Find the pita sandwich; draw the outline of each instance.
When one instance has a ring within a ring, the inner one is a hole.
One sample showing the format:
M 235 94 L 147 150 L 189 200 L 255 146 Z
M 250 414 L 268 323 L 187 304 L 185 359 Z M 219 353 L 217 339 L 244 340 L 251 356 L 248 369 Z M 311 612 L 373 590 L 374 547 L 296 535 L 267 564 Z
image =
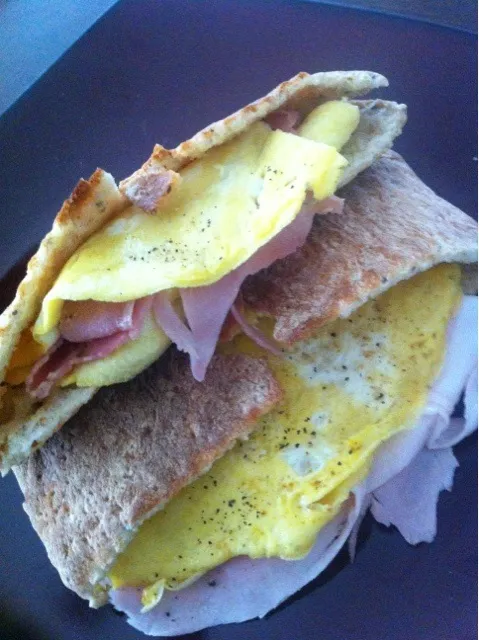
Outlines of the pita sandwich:
M 460 439 L 467 431 L 451 433 L 449 419 L 456 401 L 473 376 L 475 358 L 465 352 L 450 365 L 464 335 L 460 318 L 476 305 L 472 298 L 462 299 L 460 265 L 477 261 L 477 225 L 472 219 L 428 189 L 399 155 L 389 151 L 339 193 L 345 202 L 343 213 L 318 216 L 302 249 L 246 280 L 241 290 L 246 314 L 290 348 L 275 356 L 242 333 L 220 346 L 202 384 L 192 379 L 186 358 L 173 350 L 168 367 L 159 361 L 128 383 L 100 390 L 47 444 L 14 470 L 25 497 L 25 508 L 64 584 L 97 607 L 112 599 L 140 629 L 155 636 L 186 633 L 206 626 L 261 616 L 316 575 L 330 562 L 369 503 L 371 492 L 407 468 L 427 442 L 446 447 Z M 447 463 L 430 496 L 452 481 L 453 455 L 446 453 Z M 441 388 L 441 377 L 449 372 L 455 390 Z M 239 586 L 230 608 L 223 599 L 231 597 L 236 580 Z
M 309 74 L 300 73 L 262 98 L 206 128 L 171 151 L 157 145 L 149 161 L 117 187 L 112 177 L 99 168 L 88 181 L 81 180 L 54 220 L 52 231 L 43 239 L 12 302 L 0 317 L 0 471 L 4 474 L 38 448 L 103 387 L 132 379 L 157 359 L 172 342 L 190 354 L 194 376 L 201 381 L 213 355 L 221 327 L 245 277 L 293 251 L 304 241 L 315 214 L 341 208 L 335 193 L 389 148 L 406 121 L 406 106 L 390 101 L 356 99 L 371 91 L 387 86 L 387 80 L 376 72 L 356 71 Z M 213 318 L 205 314 L 215 299 Z M 208 206 L 208 216 L 200 206 L 203 199 Z M 227 177 L 242 171 L 241 180 Z M 174 214 L 181 209 L 184 217 Z

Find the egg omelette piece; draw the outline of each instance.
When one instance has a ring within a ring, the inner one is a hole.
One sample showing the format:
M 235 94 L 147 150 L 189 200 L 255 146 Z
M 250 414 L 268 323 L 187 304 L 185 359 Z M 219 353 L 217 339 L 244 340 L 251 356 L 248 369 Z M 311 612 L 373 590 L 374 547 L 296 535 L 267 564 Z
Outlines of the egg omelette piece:
M 397 285 L 376 299 L 367 303 L 347 319 L 340 319 L 322 328 L 315 337 L 299 343 L 284 358 L 268 355 L 268 360 L 285 392 L 283 403 L 261 419 L 257 430 L 249 440 L 238 444 L 212 467 L 210 471 L 180 493 L 160 512 L 146 522 L 108 574 L 114 587 L 143 586 L 145 611 L 157 602 L 163 589 L 183 588 L 194 578 L 238 555 L 299 559 L 309 552 L 320 529 L 336 515 L 353 486 L 367 474 L 372 456 L 379 444 L 401 430 L 413 426 L 426 400 L 429 389 L 438 372 L 444 355 L 447 325 L 461 298 L 460 269 L 455 265 L 441 265 Z M 225 351 L 242 352 L 264 357 L 265 353 L 242 335 L 231 344 L 222 346 Z
M 232 140 L 210 150 L 202 157 L 181 169 L 181 181 L 171 192 L 158 212 L 152 215 L 133 205 L 87 240 L 68 261 L 42 302 L 42 309 L 33 329 L 34 337 L 38 339 L 58 325 L 64 300 L 94 300 L 116 302 L 135 300 L 164 290 L 212 284 L 239 266 L 295 219 L 309 189 L 318 201 L 333 195 L 342 170 L 348 163 L 333 146 L 279 130 L 273 131 L 266 123 L 259 121 Z

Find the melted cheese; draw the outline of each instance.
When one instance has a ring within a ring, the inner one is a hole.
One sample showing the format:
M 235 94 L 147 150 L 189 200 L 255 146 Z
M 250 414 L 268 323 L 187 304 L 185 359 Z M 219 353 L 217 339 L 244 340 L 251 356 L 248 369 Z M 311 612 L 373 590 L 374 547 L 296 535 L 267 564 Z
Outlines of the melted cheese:
M 347 319 L 340 319 L 321 329 L 315 337 L 299 344 L 283 359 L 269 355 L 268 359 L 285 392 L 285 398 L 281 405 L 260 420 L 256 433 L 246 442 L 240 442 L 197 481 L 180 492 L 163 510 L 146 522 L 110 572 L 113 586 L 155 586 L 173 589 L 186 585 L 188 581 L 235 556 L 297 558 L 304 556 L 312 546 L 319 530 L 336 514 L 352 487 L 367 473 L 372 454 L 380 443 L 398 431 L 413 425 L 424 404 L 431 383 L 438 371 L 444 355 L 447 324 L 460 299 L 460 272 L 457 266 L 442 265 L 398 285 L 374 301 L 369 302 Z M 265 356 L 263 352 L 242 335 L 232 343 L 223 347 L 225 351 L 238 351 Z M 144 604 L 149 606 L 161 590 L 155 587 L 145 592 Z

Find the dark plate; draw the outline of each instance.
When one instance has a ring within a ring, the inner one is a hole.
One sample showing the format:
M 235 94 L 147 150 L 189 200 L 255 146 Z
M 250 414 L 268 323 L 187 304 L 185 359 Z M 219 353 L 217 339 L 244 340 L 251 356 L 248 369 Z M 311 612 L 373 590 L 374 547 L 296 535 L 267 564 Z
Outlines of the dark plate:
M 440 194 L 472 215 L 476 210 L 476 45 L 474 35 L 388 16 L 308 3 L 154 0 L 128 0 L 115 5 L 0 121 L 1 277 L 44 235 L 61 203 L 81 175 L 87 176 L 100 165 L 122 179 L 147 158 L 156 140 L 170 147 L 210 122 L 239 107 L 300 70 L 372 69 L 388 76 L 392 87 L 381 95 L 409 104 L 409 123 L 397 146 L 421 177 Z M 438 536 L 433 544 L 409 547 L 398 534 L 366 521 L 356 562 L 350 566 L 343 552 L 328 571 L 265 620 L 209 630 L 191 637 L 207 639 L 347 640 L 468 639 L 476 637 L 477 450 L 474 437 L 456 447 L 460 464 L 453 493 L 440 496 Z M 62 585 L 21 508 L 21 494 L 11 474 L 0 483 L 0 635 L 1 639 L 102 640 L 109 638 L 134 639 L 142 637 L 108 607 L 95 612 Z M 0 288 L 5 302 L 19 273 L 14 270 Z

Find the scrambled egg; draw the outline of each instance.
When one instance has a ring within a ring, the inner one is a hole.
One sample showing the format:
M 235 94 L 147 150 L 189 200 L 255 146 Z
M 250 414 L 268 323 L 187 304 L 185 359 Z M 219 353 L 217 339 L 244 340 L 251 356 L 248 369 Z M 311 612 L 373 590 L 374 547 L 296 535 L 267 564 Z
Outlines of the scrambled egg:
M 359 108 L 351 103 L 346 101 L 329 101 L 317 107 L 307 116 L 298 129 L 299 134 L 304 137 L 314 140 L 319 140 L 340 150 L 346 143 L 359 124 L 360 116 Z
M 284 402 L 260 420 L 256 433 L 246 442 L 240 442 L 197 481 L 183 490 L 163 510 L 146 522 L 110 572 L 113 588 L 129 585 L 145 587 L 143 602 L 147 610 L 160 597 L 162 590 L 180 588 L 196 577 L 235 556 L 301 558 L 310 550 L 320 529 L 336 514 L 352 487 L 367 473 L 372 454 L 381 442 L 400 430 L 412 426 L 426 399 L 429 387 L 437 374 L 443 358 L 447 324 L 460 299 L 460 272 L 458 266 L 442 265 L 396 286 L 377 299 L 366 304 L 348 319 L 341 319 L 322 328 L 315 337 L 299 344 L 282 359 L 268 354 L 268 359 L 286 394 Z M 239 336 L 233 344 L 223 346 L 226 351 L 239 351 L 266 356 L 244 336 Z

